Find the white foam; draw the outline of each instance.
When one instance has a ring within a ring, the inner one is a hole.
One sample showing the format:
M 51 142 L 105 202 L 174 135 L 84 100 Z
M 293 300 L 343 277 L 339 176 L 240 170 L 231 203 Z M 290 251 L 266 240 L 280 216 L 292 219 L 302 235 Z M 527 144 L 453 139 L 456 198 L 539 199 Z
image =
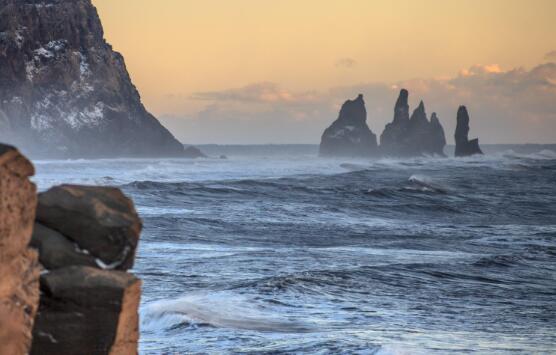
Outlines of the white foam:
M 215 292 L 208 294 L 202 293 L 192 294 L 173 300 L 163 300 L 150 303 L 141 309 L 141 325 L 143 330 L 160 331 L 186 323 L 193 325 L 208 325 L 216 327 L 248 330 L 264 332 L 289 332 L 296 333 L 310 331 L 309 325 L 285 317 L 283 309 L 279 312 L 269 308 L 251 298 L 229 292 Z

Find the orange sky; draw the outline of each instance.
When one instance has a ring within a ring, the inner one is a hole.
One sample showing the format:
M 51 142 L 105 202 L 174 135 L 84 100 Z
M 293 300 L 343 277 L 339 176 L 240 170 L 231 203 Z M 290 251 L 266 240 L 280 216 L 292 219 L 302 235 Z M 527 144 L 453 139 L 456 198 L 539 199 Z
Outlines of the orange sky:
M 556 49 L 556 1 L 550 0 L 449 0 L 400 1 L 390 0 L 350 0 L 334 1 L 312 0 L 206 0 L 200 1 L 178 0 L 93 0 L 104 26 L 106 39 L 125 57 L 127 66 L 147 108 L 159 116 L 172 115 L 191 119 L 207 106 L 207 101 L 192 98 L 197 92 L 212 92 L 243 87 L 256 83 L 274 83 L 292 92 L 321 92 L 334 88 L 373 82 L 392 83 L 417 78 L 453 78 L 463 69 L 476 64 L 498 64 L 503 71 L 522 66 L 529 68 L 543 62 L 545 54 Z M 379 133 L 383 127 L 371 127 Z M 178 137 L 184 133 L 172 129 Z

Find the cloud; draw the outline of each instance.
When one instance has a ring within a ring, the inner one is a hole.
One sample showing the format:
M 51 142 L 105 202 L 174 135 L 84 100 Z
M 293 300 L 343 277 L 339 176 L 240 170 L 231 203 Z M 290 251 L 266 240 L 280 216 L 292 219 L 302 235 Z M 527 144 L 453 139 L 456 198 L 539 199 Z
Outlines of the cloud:
M 278 84 L 270 82 L 262 82 L 248 85 L 243 87 L 230 89 L 221 91 L 199 92 L 193 94 L 191 98 L 197 100 L 220 101 L 230 101 L 250 103 L 289 103 L 306 100 L 309 100 L 314 97 L 310 92 L 302 93 L 294 93 L 288 90 L 281 88 Z
M 465 104 L 471 115 L 471 135 L 480 137 L 483 143 L 525 143 L 529 142 L 556 143 L 556 63 L 544 63 L 529 70 L 522 68 L 504 70 L 496 65 L 475 65 L 450 78 L 436 79 L 424 78 L 388 83 L 375 82 L 332 88 L 327 90 L 301 92 L 285 89 L 276 83 L 257 83 L 238 88 L 193 94 L 193 98 L 205 103 L 204 108 L 188 118 L 160 117 L 183 141 L 196 143 L 318 143 L 323 130 L 337 117 L 339 108 L 345 100 L 356 97 L 359 92 L 364 94 L 368 115 L 368 125 L 379 137 L 387 123 L 392 120 L 394 103 L 401 88 L 407 88 L 410 93 L 410 103 L 412 110 L 423 98 L 428 114 L 436 111 L 446 131 L 447 141 L 452 142 L 458 105 Z
M 498 64 L 483 65 L 477 64 L 478 65 L 474 65 L 467 69 L 462 69 L 459 74 L 461 76 L 465 77 L 483 74 L 496 73 L 500 73 L 503 71 L 502 70 Z
M 545 59 L 548 60 L 556 60 L 556 50 L 553 50 L 545 54 Z
M 336 60 L 335 66 L 339 68 L 350 69 L 351 69 L 357 65 L 357 61 L 352 58 L 342 58 L 337 61 Z

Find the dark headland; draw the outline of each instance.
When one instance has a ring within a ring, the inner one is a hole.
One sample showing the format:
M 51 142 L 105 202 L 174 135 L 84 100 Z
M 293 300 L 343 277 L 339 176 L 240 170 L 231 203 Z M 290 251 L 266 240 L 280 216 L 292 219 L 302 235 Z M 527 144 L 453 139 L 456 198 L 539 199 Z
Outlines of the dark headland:
M 124 156 L 129 157 L 184 156 L 184 147 L 143 105 L 138 91 L 131 81 L 122 55 L 114 51 L 104 38 L 103 28 L 96 9 L 89 0 L 46 0 L 40 1 L 0 0 L 0 141 L 13 144 L 34 157 L 91 158 Z

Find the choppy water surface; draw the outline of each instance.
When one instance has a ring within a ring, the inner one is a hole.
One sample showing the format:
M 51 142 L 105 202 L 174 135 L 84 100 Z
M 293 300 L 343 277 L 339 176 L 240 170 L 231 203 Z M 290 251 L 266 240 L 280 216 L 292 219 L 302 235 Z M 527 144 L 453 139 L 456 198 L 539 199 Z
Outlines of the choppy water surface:
M 357 353 L 361 354 L 500 353 L 554 353 L 556 348 L 556 154 L 553 147 L 533 153 L 517 153 L 505 149 L 485 156 L 462 159 L 362 160 L 317 160 L 313 147 L 277 147 L 239 149 L 206 147 L 213 154 L 229 154 L 229 160 L 209 159 L 193 161 L 175 159 L 149 160 L 49 161 L 35 162 L 40 189 L 62 182 L 117 185 L 133 198 L 145 224 L 134 271 L 144 280 L 141 314 L 141 352 L 146 354 L 171 353 Z

